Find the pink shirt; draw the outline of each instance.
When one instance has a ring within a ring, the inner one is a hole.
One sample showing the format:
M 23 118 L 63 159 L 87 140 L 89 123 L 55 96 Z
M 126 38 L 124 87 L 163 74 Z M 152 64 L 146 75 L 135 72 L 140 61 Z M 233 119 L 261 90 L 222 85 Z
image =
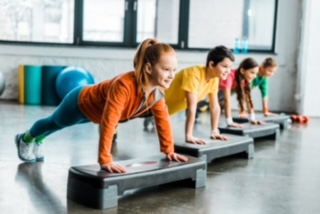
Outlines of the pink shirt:
M 219 90 L 222 90 L 228 88 L 226 89 L 231 89 L 233 92 L 238 86 L 236 80 L 236 75 L 238 71 L 237 69 L 233 69 L 229 75 L 228 76 L 226 80 L 220 80 L 219 86 Z

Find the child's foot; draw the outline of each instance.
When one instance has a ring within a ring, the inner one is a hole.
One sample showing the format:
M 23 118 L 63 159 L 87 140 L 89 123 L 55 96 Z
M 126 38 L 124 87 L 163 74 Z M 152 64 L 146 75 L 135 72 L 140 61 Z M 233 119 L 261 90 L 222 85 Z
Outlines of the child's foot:
M 144 120 L 143 124 L 146 131 L 147 130 L 152 129 L 154 126 L 154 118 L 152 117 L 146 117 Z
M 34 143 L 33 152 L 34 155 L 36 159 L 36 161 L 43 161 L 44 159 L 44 155 L 43 150 L 42 143 L 36 143 L 38 142 Z
M 35 162 L 36 160 L 35 155 L 34 157 L 33 151 L 34 143 L 27 143 L 22 140 L 23 134 L 17 134 L 15 138 L 15 142 L 17 147 L 18 152 L 18 156 L 22 161 L 27 162 Z

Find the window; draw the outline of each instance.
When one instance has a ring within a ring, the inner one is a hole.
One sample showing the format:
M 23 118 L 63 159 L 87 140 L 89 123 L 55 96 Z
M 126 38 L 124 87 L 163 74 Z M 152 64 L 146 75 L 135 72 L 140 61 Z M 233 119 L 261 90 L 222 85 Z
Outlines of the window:
M 47 0 L 40 1 L 34 0 L 27 1 L 11 0 L 3 0 L 0 4 L 0 40 L 14 41 L 31 42 L 58 43 L 73 43 L 73 30 L 74 22 L 73 24 L 74 12 L 74 0 L 55 0 L 57 1 Z
M 246 39 L 250 51 L 274 52 L 276 15 L 278 0 L 147 0 L 32 0 L 28 1 L 10 0 L 0 0 L 0 41 L 52 43 L 64 43 L 76 45 L 89 45 L 135 47 L 142 41 L 147 38 L 153 37 L 170 44 L 176 49 L 209 49 L 217 45 L 224 45 L 230 48 L 235 48 L 235 40 Z
M 247 36 L 250 42 L 250 49 L 257 49 L 266 50 L 271 49 L 273 42 L 274 38 L 273 38 L 275 23 L 275 14 L 276 2 L 273 0 L 251 0 L 247 10 L 246 15 L 248 19 L 246 25 L 249 31 L 243 36 Z
M 124 42 L 124 32 L 125 10 L 125 0 L 85 0 L 83 8 L 83 40 L 88 41 L 93 41 L 116 42 Z
M 218 0 L 190 0 L 189 23 L 189 33 L 188 46 L 191 48 L 210 48 L 219 45 L 224 45 L 230 48 L 234 48 L 236 39 L 246 39 L 249 43 L 249 49 L 252 50 L 256 49 L 267 50 L 272 50 L 274 40 L 273 36 L 275 20 L 275 0 L 226 0 L 222 1 Z
M 136 42 L 139 43 L 147 38 L 153 37 L 157 38 L 161 41 L 164 41 L 171 44 L 178 44 L 179 18 L 179 12 L 180 0 L 138 0 L 137 17 L 137 38 Z

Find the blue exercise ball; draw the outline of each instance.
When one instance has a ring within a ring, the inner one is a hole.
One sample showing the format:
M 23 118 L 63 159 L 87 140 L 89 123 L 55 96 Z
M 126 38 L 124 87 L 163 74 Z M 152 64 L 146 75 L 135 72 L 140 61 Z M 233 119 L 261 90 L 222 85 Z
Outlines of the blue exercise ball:
M 91 84 L 94 84 L 94 78 L 92 74 L 88 71 L 81 67 L 77 67 L 71 66 L 62 70 L 58 75 L 56 81 L 56 90 L 58 95 L 62 100 L 70 91 L 79 86 L 83 86 Z
M 3 73 L 0 73 L 0 96 L 1 96 L 5 89 L 5 81 Z

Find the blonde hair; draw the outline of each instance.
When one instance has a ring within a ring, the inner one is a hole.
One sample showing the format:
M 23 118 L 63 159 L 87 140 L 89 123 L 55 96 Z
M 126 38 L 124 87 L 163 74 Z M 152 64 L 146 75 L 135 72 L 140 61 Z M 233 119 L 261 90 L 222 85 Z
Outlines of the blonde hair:
M 275 58 L 269 57 L 267 58 L 263 61 L 262 66 L 266 68 L 267 67 L 274 67 L 278 66 L 278 64 Z
M 158 42 L 158 40 L 154 39 L 145 39 L 139 46 L 135 55 L 133 65 L 134 63 L 135 73 L 138 85 L 146 86 L 149 85 L 149 76 L 147 72 L 145 71 L 144 67 L 146 63 L 150 63 L 152 67 L 153 66 L 157 63 L 158 63 L 162 54 L 167 53 L 171 53 L 169 52 L 175 53 L 175 51 L 170 45 L 163 43 Z

